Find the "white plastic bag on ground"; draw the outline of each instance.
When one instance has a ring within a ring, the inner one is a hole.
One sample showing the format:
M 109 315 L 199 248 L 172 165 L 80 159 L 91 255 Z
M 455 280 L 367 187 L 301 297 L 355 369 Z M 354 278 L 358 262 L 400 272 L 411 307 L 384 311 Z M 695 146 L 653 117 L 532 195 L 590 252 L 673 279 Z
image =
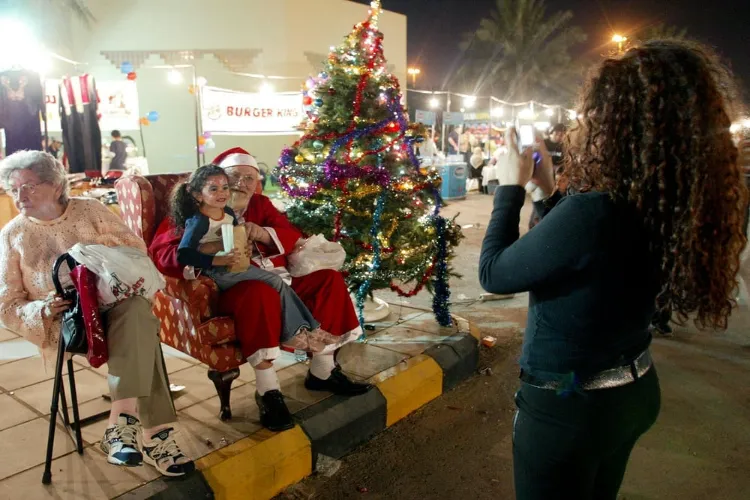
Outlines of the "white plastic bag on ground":
M 298 277 L 307 275 L 317 271 L 326 269 L 339 270 L 345 261 L 346 255 L 344 248 L 338 242 L 331 242 L 325 239 L 323 235 L 318 234 L 307 239 L 300 239 L 295 246 L 295 251 L 288 256 L 288 265 L 289 271 L 292 277 Z
M 141 296 L 151 301 L 156 292 L 166 287 L 166 282 L 146 253 L 134 248 L 122 246 L 114 247 L 109 247 L 102 245 L 89 245 L 77 244 L 69 250 L 69 254 L 77 261 L 85 266 L 98 276 L 97 284 L 100 307 L 106 308 L 133 296 Z

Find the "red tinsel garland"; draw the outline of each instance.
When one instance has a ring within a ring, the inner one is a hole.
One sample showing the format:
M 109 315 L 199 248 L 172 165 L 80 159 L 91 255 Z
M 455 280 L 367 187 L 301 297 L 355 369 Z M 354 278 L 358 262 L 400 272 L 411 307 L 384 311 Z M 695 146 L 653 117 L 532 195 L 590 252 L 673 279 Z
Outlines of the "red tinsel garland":
M 413 290 L 409 292 L 405 292 L 399 287 L 393 283 L 390 284 L 390 289 L 395 292 L 401 297 L 408 298 L 412 297 L 419 293 L 432 275 L 436 264 L 437 257 L 436 255 L 431 264 L 426 271 L 426 272 L 422 279 Z

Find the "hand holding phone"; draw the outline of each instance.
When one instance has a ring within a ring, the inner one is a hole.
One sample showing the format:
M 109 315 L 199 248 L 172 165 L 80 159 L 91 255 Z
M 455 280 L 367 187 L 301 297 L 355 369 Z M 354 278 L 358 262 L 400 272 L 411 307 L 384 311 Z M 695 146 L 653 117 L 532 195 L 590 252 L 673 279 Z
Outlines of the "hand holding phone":
M 535 138 L 534 129 L 532 125 L 521 125 L 518 127 L 519 135 L 519 144 L 522 149 L 533 146 L 535 143 Z

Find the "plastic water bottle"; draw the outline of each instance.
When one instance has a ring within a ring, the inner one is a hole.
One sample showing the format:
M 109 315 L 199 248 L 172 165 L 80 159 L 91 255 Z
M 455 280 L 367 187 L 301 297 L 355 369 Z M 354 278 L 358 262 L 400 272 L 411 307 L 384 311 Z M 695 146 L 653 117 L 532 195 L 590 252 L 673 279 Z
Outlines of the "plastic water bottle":
M 297 349 L 294 352 L 295 361 L 303 363 L 307 361 L 308 359 L 307 352 L 303 350 Z

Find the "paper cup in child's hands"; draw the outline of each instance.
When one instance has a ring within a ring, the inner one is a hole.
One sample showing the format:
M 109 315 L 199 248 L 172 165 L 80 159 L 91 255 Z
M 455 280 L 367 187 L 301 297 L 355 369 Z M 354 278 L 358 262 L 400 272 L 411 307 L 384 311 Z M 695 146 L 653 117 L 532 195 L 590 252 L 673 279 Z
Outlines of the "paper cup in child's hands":
M 224 252 L 228 252 L 232 251 L 235 247 L 234 234 L 234 226 L 231 224 L 223 224 L 221 227 L 222 237 Z
M 247 255 L 247 236 L 244 225 L 233 226 L 233 238 L 234 246 L 233 248 L 239 257 L 238 263 L 230 268 L 230 272 L 244 272 L 250 267 L 250 261 Z

